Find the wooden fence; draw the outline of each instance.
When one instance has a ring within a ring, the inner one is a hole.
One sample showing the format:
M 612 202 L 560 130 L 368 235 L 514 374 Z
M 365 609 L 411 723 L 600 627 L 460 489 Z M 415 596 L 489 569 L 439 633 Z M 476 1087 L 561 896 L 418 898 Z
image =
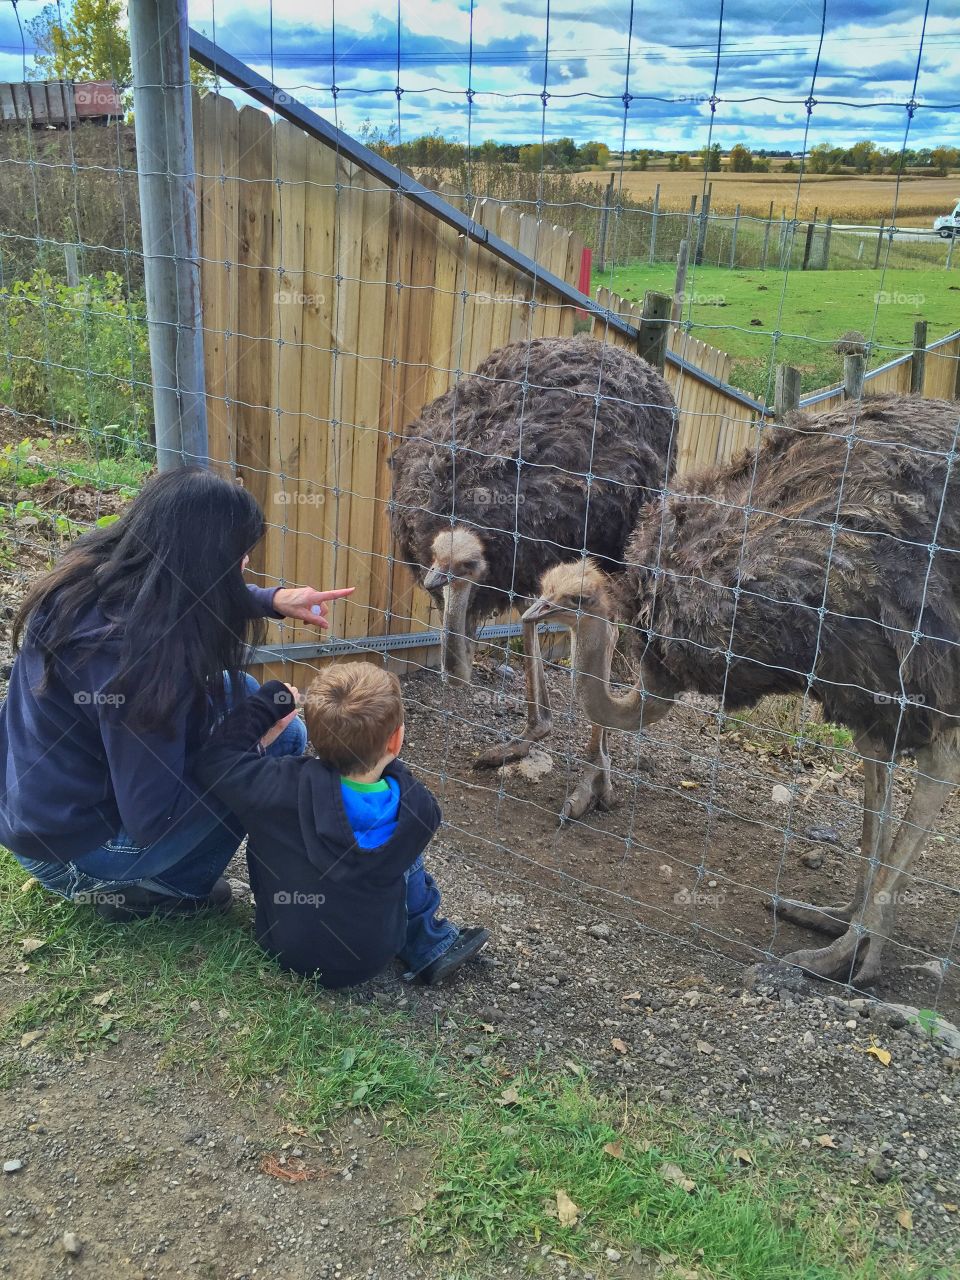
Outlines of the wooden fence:
M 386 462 L 399 437 L 423 407 L 494 349 L 514 339 L 574 333 L 576 308 L 370 176 L 286 121 L 273 122 L 265 112 L 210 94 L 194 103 L 205 358 L 211 459 L 238 474 L 264 507 L 269 528 L 250 568 L 267 584 L 286 581 L 357 587 L 348 604 L 337 608 L 332 634 L 343 636 L 395 635 L 437 624 L 429 598 L 394 561 L 389 526 L 390 471 Z M 575 235 L 500 205 L 479 203 L 476 218 L 561 278 L 577 282 L 583 243 Z

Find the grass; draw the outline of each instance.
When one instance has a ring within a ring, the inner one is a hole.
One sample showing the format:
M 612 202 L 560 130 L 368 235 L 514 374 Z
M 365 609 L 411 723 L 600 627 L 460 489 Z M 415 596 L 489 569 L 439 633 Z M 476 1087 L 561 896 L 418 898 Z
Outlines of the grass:
M 743 745 L 744 750 L 769 755 L 799 756 L 803 759 L 815 759 L 832 766 L 846 762 L 854 744 L 853 735 L 845 727 L 823 720 L 819 704 L 810 701 L 805 708 L 803 698 L 796 695 L 774 695 L 763 699 L 755 706 L 745 711 L 725 717 L 722 723 L 722 731 Z
M 804 272 L 747 271 L 704 266 L 693 268 L 688 276 L 683 320 L 690 320 L 692 335 L 730 353 L 735 358 L 731 381 L 761 399 L 772 395 L 771 358 L 800 368 L 804 393 L 837 382 L 841 376 L 842 359 L 831 347 L 844 331 L 857 328 L 875 343 L 870 365 L 875 366 L 911 348 L 915 320 L 928 321 L 928 343 L 960 328 L 960 275 L 939 270 Z M 630 264 L 595 275 L 594 285 L 604 285 L 629 301 L 640 300 L 647 289 L 672 292 L 676 269 L 670 264 Z
M 436 1046 L 404 1017 L 330 995 L 276 970 L 253 944 L 243 912 L 209 921 L 143 922 L 119 928 L 100 922 L 86 910 L 49 897 L 4 855 L 0 861 L 0 953 L 31 989 L 0 1026 L 0 1087 L 12 1086 L 37 1048 L 64 1057 L 96 1051 L 124 1036 L 145 1035 L 165 1046 L 160 1069 L 175 1062 L 214 1074 L 224 1097 L 267 1098 L 284 1119 L 315 1133 L 346 1107 L 376 1113 L 395 1142 L 418 1142 L 431 1173 L 409 1221 L 413 1248 L 442 1256 L 445 1276 L 481 1276 L 498 1259 L 537 1254 L 544 1245 L 602 1271 L 606 1247 L 668 1260 L 661 1275 L 714 1280 L 857 1280 L 950 1274 L 932 1256 L 916 1253 L 907 1241 L 887 1243 L 901 1198 L 897 1185 L 863 1188 L 839 1152 L 802 1152 L 789 1143 L 672 1107 L 636 1105 L 595 1092 L 585 1071 L 571 1063 L 567 1076 L 531 1070 L 517 1079 L 499 1060 L 494 1040 L 484 1062 L 443 1061 Z M 565 1226 L 556 1216 L 557 1191 L 564 1191 L 579 1208 L 577 1222 Z M 690 1192 L 670 1181 L 670 1163 L 696 1184 Z M 38 1030 L 43 1034 L 18 1057 L 20 1038 Z

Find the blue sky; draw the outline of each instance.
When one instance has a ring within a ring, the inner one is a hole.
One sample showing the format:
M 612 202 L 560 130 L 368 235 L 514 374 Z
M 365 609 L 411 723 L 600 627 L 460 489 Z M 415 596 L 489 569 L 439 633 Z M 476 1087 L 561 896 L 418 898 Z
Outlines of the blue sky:
M 807 142 L 849 143 L 865 137 L 896 148 L 903 139 L 915 74 L 917 108 L 910 126 L 911 146 L 960 145 L 960 5 L 957 0 L 931 0 L 924 33 L 922 0 L 828 0 L 818 67 L 823 0 L 727 0 L 721 35 L 719 0 L 634 1 L 612 0 L 553 0 L 547 20 L 547 0 L 474 0 L 474 5 L 453 0 L 399 0 L 399 108 L 397 10 L 379 0 L 273 0 L 272 6 L 229 0 L 197 0 L 189 8 L 191 24 L 351 132 L 367 119 L 384 129 L 396 124 L 405 138 L 438 129 L 448 137 L 518 141 L 565 135 L 631 147 L 698 148 L 708 138 L 718 39 L 721 43 L 712 138 L 726 148 L 739 140 L 756 147 L 797 150 L 803 145 L 808 96 L 816 98 Z M 10 0 L 4 0 L 0 16 L 0 79 L 21 79 L 21 41 Z M 20 17 L 28 20 L 42 8 L 41 0 L 19 0 Z

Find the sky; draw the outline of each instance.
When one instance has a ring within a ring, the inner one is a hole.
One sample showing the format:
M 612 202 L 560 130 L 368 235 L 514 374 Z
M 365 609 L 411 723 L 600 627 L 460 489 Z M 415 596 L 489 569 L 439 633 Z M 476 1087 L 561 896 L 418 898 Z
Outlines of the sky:
M 927 18 L 922 0 L 727 0 L 716 0 L 472 0 L 400 0 L 396 8 L 377 0 L 196 0 L 188 5 L 191 25 L 344 129 L 355 134 L 364 122 L 407 139 L 436 130 L 459 141 L 534 141 L 562 136 L 606 142 L 611 148 L 698 149 L 710 138 L 725 150 L 738 141 L 757 149 L 796 151 L 823 142 L 845 146 L 865 137 L 895 149 L 902 145 L 909 124 L 909 146 L 960 145 L 960 0 L 930 0 Z M 0 0 L 0 80 L 19 80 L 30 56 L 15 19 L 26 21 L 42 9 L 42 0 Z M 912 98 L 918 104 L 909 122 L 905 104 Z

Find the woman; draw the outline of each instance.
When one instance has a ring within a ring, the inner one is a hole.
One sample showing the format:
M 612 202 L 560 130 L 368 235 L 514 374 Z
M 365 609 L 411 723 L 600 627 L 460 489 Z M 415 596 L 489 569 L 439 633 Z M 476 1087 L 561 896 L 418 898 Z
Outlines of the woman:
M 228 907 L 231 889 L 220 876 L 245 834 L 233 816 L 191 779 L 191 758 L 233 699 L 258 686 L 241 672 L 248 646 L 263 639 L 265 617 L 288 618 L 326 627 L 326 602 L 351 592 L 249 587 L 242 578 L 249 552 L 263 535 L 264 515 L 248 490 L 203 468 L 185 468 L 154 476 L 115 524 L 84 534 L 28 593 L 13 624 L 15 657 L 6 701 L 0 711 L 0 840 L 43 885 L 69 899 L 93 902 L 110 919 Z M 301 754 L 305 747 L 303 722 L 291 717 L 267 749 L 273 754 Z

